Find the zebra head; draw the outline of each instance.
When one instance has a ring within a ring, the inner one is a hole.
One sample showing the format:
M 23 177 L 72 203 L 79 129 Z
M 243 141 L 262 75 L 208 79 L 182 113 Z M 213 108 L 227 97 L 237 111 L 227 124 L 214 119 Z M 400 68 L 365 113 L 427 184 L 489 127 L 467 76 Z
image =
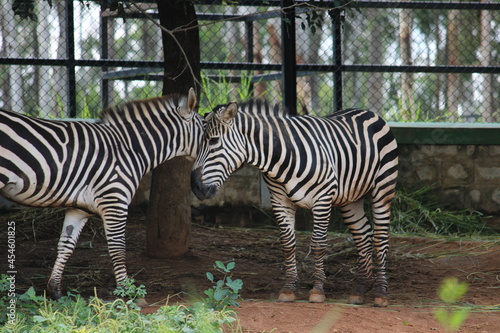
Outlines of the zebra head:
M 245 162 L 246 154 L 244 137 L 239 128 L 237 115 L 238 111 L 238 105 L 234 101 L 225 106 L 218 106 L 206 117 L 204 135 L 199 147 L 198 155 L 194 163 L 193 170 L 191 174 L 191 187 L 194 194 L 201 200 L 212 198 L 217 192 L 227 178 Z

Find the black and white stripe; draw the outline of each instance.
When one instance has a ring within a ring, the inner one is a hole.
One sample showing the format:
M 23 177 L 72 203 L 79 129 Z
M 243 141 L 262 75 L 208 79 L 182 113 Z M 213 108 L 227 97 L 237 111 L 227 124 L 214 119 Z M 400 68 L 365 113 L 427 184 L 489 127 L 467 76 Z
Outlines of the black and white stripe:
M 48 285 L 54 297 L 62 296 L 60 283 L 65 264 L 73 252 L 80 233 L 90 215 L 98 214 L 102 217 L 109 250 L 117 283 L 123 282 L 127 275 L 125 261 L 125 229 L 128 207 L 143 175 L 150 171 L 159 164 L 175 156 L 189 155 L 194 158 L 202 132 L 202 118 L 195 112 L 196 98 L 193 88 L 187 96 L 173 95 L 126 103 L 121 106 L 104 110 L 98 122 L 45 120 L 6 111 L 0 111 L 0 195 L 20 204 L 35 207 L 66 207 L 67 211 L 58 246 L 58 253 Z
M 310 247 L 315 257 L 314 284 L 308 300 L 321 303 L 325 298 L 323 288 L 325 277 L 323 262 L 326 246 L 327 229 L 333 205 L 339 207 L 343 217 L 353 236 L 359 255 L 359 271 L 357 281 L 350 299 L 351 303 L 363 303 L 365 294 L 372 286 L 373 272 L 376 272 L 375 283 L 375 305 L 383 306 L 387 305 L 386 263 L 389 237 L 390 207 L 394 195 L 398 168 L 397 144 L 387 124 L 375 113 L 360 109 L 350 109 L 336 112 L 326 117 L 300 116 L 293 117 L 285 114 L 279 106 L 271 107 L 262 101 L 252 101 L 238 107 L 235 102 L 215 109 L 206 119 L 205 132 L 191 177 L 192 190 L 202 200 L 214 196 L 228 176 L 244 163 L 248 163 L 260 169 L 271 193 L 271 201 L 280 231 L 280 241 L 285 256 L 286 282 L 278 298 L 283 301 L 295 301 L 294 291 L 298 280 L 295 253 L 295 214 L 297 207 L 312 209 L 314 221 Z M 370 199 L 373 210 L 373 227 L 365 214 L 362 201 L 366 196 Z

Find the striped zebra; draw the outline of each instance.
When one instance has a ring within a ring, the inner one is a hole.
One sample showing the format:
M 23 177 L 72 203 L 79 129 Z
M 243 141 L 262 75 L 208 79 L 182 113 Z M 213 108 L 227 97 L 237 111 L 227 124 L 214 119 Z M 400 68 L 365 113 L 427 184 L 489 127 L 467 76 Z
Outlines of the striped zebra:
M 99 214 L 102 218 L 110 256 L 112 261 L 117 285 L 124 281 L 127 276 L 125 261 L 125 229 L 128 207 L 142 177 L 161 163 L 176 156 L 188 155 L 194 158 L 202 133 L 202 117 L 195 112 L 196 96 L 192 88 L 186 96 L 172 95 L 131 102 L 102 111 L 98 122 L 45 120 L 7 111 L 0 111 L 0 194 L 15 203 L 35 207 L 67 207 L 66 213 L 60 238 L 58 244 L 57 257 L 47 286 L 53 297 L 58 298 L 62 296 L 61 281 L 65 264 L 73 252 L 81 231 L 90 215 Z
M 323 302 L 325 298 L 323 287 L 325 278 L 324 267 L 324 258 L 327 242 L 327 230 L 333 205 L 339 207 L 343 218 L 351 232 L 358 252 L 358 276 L 349 301 L 355 304 L 364 304 L 366 292 L 372 288 L 375 271 L 375 306 L 388 306 L 387 294 L 386 265 L 389 238 L 390 206 L 394 196 L 398 167 L 397 144 L 387 124 L 373 112 L 360 109 L 350 109 L 337 112 L 325 117 L 301 116 L 288 116 L 279 105 L 271 107 L 263 101 L 252 101 L 239 106 L 235 102 L 217 108 L 206 118 L 205 131 L 191 175 L 191 187 L 196 196 L 202 200 L 213 197 L 227 178 L 245 162 L 260 169 L 271 194 L 271 202 L 280 230 L 280 242 L 285 259 L 285 284 L 280 292 L 278 301 L 294 301 L 298 276 L 296 264 L 295 212 L 298 206 L 312 211 L 314 221 L 310 247 L 315 259 L 315 268 L 313 274 L 313 287 L 309 295 L 309 302 Z M 366 217 L 363 206 L 364 196 L 369 197 L 373 211 L 373 227 Z

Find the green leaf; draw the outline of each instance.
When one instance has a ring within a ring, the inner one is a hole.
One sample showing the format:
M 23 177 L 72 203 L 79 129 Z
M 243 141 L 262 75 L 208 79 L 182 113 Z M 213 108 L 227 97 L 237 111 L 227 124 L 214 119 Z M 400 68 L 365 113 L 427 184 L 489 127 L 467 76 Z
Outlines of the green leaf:
M 239 279 L 236 279 L 236 280 L 229 282 L 229 280 L 226 284 L 228 287 L 232 289 L 234 293 L 236 293 L 240 290 L 241 290 L 243 285 L 243 281 Z
M 453 331 L 455 331 L 459 329 L 463 323 L 467 318 L 469 313 L 469 309 L 465 308 L 461 308 L 456 310 L 449 316 L 449 328 Z
M 447 304 L 451 304 L 456 302 L 462 298 L 468 290 L 468 284 L 465 282 L 459 282 L 457 278 L 448 278 L 443 281 L 440 286 L 438 290 L 438 294 L 441 300 Z
M 233 262 L 229 262 L 227 265 L 227 270 L 230 271 L 235 268 L 235 262 L 231 261 Z
M 214 282 L 214 276 L 211 272 L 207 272 L 206 275 L 207 279 L 211 282 Z
M 434 315 L 435 315 L 436 320 L 440 323 L 440 325 L 444 327 L 448 327 L 448 318 L 449 316 L 447 311 L 443 308 L 440 308 L 436 310 Z
M 223 262 L 219 261 L 216 261 L 215 263 L 217 268 L 218 268 L 226 272 L 226 267 Z
M 218 289 L 214 294 L 214 299 L 218 301 L 220 301 L 222 300 L 227 296 L 229 291 L 226 289 Z

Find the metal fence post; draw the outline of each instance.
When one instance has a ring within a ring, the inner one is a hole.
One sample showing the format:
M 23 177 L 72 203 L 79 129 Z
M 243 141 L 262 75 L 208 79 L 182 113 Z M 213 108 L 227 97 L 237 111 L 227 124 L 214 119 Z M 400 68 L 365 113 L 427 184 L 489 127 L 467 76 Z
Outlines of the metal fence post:
M 342 33 L 343 13 L 343 9 L 335 8 L 330 11 L 330 15 L 332 20 L 333 28 L 332 26 L 333 34 L 333 58 L 334 70 L 333 74 L 334 80 L 334 84 L 333 103 L 335 111 L 341 110 L 343 107 L 342 93 L 343 95 L 342 68 Z
M 68 114 L 71 119 L 76 117 L 77 102 L 76 104 L 76 89 L 75 48 L 74 23 L 74 11 L 73 0 L 66 0 L 66 19 L 67 35 L 66 46 L 68 62 L 66 68 L 67 68 L 68 82 L 68 98 L 69 110 Z
M 297 74 L 296 65 L 296 43 L 295 20 L 295 15 L 294 0 L 281 0 L 281 7 L 282 11 L 281 18 L 281 32 L 282 68 L 283 92 L 283 101 L 285 106 L 293 116 L 297 113 L 297 95 L 296 78 Z

